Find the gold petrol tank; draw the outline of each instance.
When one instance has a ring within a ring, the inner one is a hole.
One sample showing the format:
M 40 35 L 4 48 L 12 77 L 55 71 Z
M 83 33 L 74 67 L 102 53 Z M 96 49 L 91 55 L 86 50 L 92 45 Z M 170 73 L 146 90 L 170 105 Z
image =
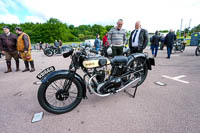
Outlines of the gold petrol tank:
M 105 65 L 109 65 L 110 64 L 110 60 L 107 58 L 93 58 L 89 59 L 83 61 L 83 66 L 86 68 L 94 68 L 98 67 Z M 100 60 L 102 61 L 102 60 L 105 62 L 103 63 L 105 64 L 101 65 Z

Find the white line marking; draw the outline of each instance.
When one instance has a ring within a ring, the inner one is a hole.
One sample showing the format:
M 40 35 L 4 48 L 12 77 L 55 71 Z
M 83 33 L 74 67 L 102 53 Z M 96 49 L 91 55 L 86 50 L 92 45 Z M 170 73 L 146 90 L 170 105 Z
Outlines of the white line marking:
M 186 75 L 182 75 L 174 77 L 171 77 L 164 75 L 161 76 L 163 77 L 177 81 L 188 84 L 190 83 L 187 81 L 181 80 L 180 78 L 186 77 Z

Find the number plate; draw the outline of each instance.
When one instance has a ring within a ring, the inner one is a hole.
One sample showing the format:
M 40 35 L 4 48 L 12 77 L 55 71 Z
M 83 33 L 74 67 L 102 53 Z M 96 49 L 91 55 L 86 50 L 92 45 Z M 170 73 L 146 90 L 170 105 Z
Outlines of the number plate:
M 45 69 L 36 76 L 39 80 L 41 80 L 48 74 L 54 71 L 55 71 L 55 67 L 54 66 L 50 66 L 52 67 L 49 67 Z

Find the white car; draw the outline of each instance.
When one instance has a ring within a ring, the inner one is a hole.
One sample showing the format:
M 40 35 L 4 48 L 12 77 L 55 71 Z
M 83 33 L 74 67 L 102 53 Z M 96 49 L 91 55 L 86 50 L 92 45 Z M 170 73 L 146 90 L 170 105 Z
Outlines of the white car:
M 85 43 L 91 46 L 92 48 L 94 45 L 95 39 L 89 39 L 85 40 L 84 44 Z

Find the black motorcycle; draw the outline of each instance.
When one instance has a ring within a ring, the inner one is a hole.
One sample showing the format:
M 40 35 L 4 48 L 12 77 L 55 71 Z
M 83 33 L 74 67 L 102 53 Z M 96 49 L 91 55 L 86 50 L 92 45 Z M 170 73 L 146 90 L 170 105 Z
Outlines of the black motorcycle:
M 112 59 L 107 58 L 102 56 L 98 56 L 90 55 L 90 51 L 88 51 L 84 48 L 80 48 L 82 49 L 76 50 L 72 49 L 67 52 L 63 53 L 63 58 L 71 57 L 71 62 L 68 70 L 55 70 L 54 65 L 44 70 L 37 75 L 37 78 L 41 80 L 41 84 L 38 90 L 38 101 L 42 108 L 49 112 L 57 114 L 68 112 L 74 109 L 80 103 L 83 98 L 87 98 L 86 94 L 87 90 L 92 94 L 102 97 L 108 96 L 116 93 L 126 89 L 126 88 L 137 87 L 143 83 L 146 78 L 148 71 L 152 69 L 151 65 L 155 65 L 154 59 L 150 58 L 146 55 L 141 53 L 133 54 L 127 57 L 123 56 L 117 56 Z M 80 67 L 85 74 L 81 77 L 77 72 L 77 71 Z
M 199 44 L 196 49 L 195 51 L 195 55 L 198 56 L 200 55 L 200 44 Z
M 66 45 L 61 47 L 50 46 L 44 49 L 43 50 L 44 54 L 49 57 L 50 57 L 56 54 L 63 54 L 61 53 L 69 49 L 70 48 L 72 47 Z

